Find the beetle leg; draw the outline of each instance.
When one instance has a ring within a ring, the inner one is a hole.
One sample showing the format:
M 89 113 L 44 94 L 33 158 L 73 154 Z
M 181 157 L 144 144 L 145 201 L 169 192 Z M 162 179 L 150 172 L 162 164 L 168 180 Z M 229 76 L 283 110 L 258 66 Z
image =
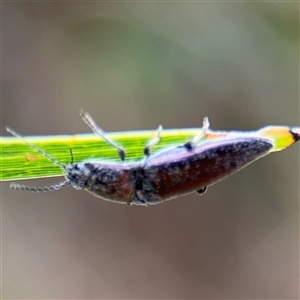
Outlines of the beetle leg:
M 147 157 L 149 157 L 151 152 L 151 148 L 157 144 L 160 140 L 160 136 L 162 129 L 162 125 L 159 125 L 158 129 L 157 130 L 156 136 L 151 140 L 150 141 L 145 147 L 144 150 L 144 155 Z
M 126 153 L 124 149 L 119 146 L 114 142 L 106 136 L 105 132 L 99 127 L 93 119 L 90 114 L 82 110 L 80 110 L 80 114 L 83 120 L 92 130 L 92 131 L 100 136 L 109 144 L 113 147 L 117 149 L 118 154 L 121 160 L 124 161 L 126 156 Z
M 209 121 L 208 117 L 205 117 L 203 120 L 203 125 L 201 131 L 194 137 L 190 140 L 186 142 L 183 146 L 188 150 L 191 151 L 199 141 L 199 140 L 207 138 L 206 137 L 207 131 L 209 128 Z
M 203 187 L 205 188 L 202 188 L 196 191 L 196 193 L 200 196 L 201 196 L 206 193 L 207 189 L 207 187 Z

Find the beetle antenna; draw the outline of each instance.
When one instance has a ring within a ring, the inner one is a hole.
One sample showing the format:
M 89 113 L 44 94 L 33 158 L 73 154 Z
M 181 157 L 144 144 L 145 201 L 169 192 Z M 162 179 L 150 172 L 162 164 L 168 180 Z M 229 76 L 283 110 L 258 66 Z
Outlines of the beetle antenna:
M 14 136 L 22 140 L 30 147 L 38 152 L 45 157 L 54 164 L 59 166 L 60 168 L 64 170 L 65 168 L 65 166 L 60 162 L 56 159 L 51 156 L 46 152 L 42 149 L 35 145 L 31 143 L 25 138 L 21 135 L 15 131 L 8 127 L 6 127 L 6 131 L 13 135 Z
M 24 191 L 35 192 L 40 192 L 53 191 L 58 190 L 66 186 L 70 185 L 70 181 L 66 180 L 66 181 L 51 186 L 39 187 L 32 187 L 25 185 L 13 183 L 10 186 L 11 189 Z M 25 138 L 15 131 L 8 127 L 6 127 L 7 132 L 11 133 L 14 136 L 22 140 L 30 147 L 45 157 L 51 162 L 56 165 L 58 165 L 61 169 L 65 170 L 65 166 L 60 162 L 56 159 L 51 156 L 46 152 L 37 146 L 29 142 Z M 70 149 L 71 153 L 72 161 L 73 163 L 73 154 L 71 150 Z
M 55 191 L 60 189 L 66 186 L 68 186 L 70 185 L 70 181 L 65 181 L 58 184 L 53 185 L 49 186 L 41 187 L 32 187 L 25 185 L 13 183 L 10 186 L 11 189 L 24 191 L 33 192 L 40 192 Z

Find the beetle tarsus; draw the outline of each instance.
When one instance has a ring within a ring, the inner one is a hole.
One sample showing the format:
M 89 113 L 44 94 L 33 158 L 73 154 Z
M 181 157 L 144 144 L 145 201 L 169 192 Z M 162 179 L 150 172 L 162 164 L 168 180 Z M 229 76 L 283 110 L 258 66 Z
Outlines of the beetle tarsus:
M 199 196 L 201 196 L 205 194 L 207 190 L 207 187 L 203 187 L 205 188 L 202 188 L 196 191 Z

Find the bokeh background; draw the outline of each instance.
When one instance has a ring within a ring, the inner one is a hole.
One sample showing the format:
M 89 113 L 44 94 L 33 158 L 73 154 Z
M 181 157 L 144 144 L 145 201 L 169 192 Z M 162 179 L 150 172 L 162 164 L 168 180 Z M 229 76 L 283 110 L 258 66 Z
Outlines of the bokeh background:
M 8 125 L 25 135 L 74 134 L 90 131 L 77 114 L 82 107 L 91 113 L 100 125 L 107 131 L 154 129 L 161 123 L 165 128 L 200 127 L 204 116 L 209 116 L 212 129 L 252 130 L 267 125 L 299 125 L 299 3 L 175 2 L 124 2 L 84 3 L 68 2 L 22 3 L 2 2 L 2 84 L 1 117 L 2 135 L 6 135 L 2 125 Z M 187 299 L 191 298 L 228 299 L 299 299 L 299 144 L 282 152 L 272 154 L 213 187 L 202 197 L 193 194 L 149 208 L 120 205 L 98 199 L 87 193 L 68 188 L 53 193 L 33 194 L 9 190 L 7 181 L 1 184 L 2 215 L 2 298 L 56 298 Z M 25 182 L 36 186 L 57 182 L 58 178 Z

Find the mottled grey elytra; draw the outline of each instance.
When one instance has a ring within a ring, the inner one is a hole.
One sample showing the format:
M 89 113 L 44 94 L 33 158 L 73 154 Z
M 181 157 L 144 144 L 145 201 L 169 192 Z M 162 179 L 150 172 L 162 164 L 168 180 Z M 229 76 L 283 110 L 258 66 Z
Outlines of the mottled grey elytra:
M 63 164 L 48 155 L 45 151 L 30 143 L 23 137 L 11 129 L 6 129 L 14 136 L 20 138 L 31 147 L 62 168 L 66 180 L 61 183 L 47 187 L 38 188 L 13 183 L 10 188 L 34 192 L 53 191 L 69 185 L 78 190 L 85 190 L 103 199 L 120 203 L 143 205 L 156 204 L 176 197 L 194 192 L 203 195 L 210 186 L 245 167 L 259 158 L 267 155 L 274 146 L 271 139 L 266 137 L 262 134 L 257 136 L 253 134 L 233 134 L 226 136 L 223 131 L 220 135 L 224 138 L 208 139 L 209 120 L 204 117 L 203 127 L 195 137 L 182 145 L 168 147 L 151 155 L 151 148 L 159 142 L 162 126 L 158 128 L 156 135 L 144 148 L 145 157 L 138 162 L 126 162 L 126 152 L 106 136 L 103 130 L 99 127 L 88 113 L 81 111 L 82 118 L 94 132 L 100 136 L 109 144 L 117 149 L 121 162 L 109 162 L 95 159 L 74 163 Z M 281 134 L 292 136 L 293 143 L 300 139 L 299 129 L 295 130 L 289 129 L 289 134 L 280 129 L 275 128 Z M 265 128 L 266 133 L 275 129 L 273 128 Z M 282 150 L 278 145 L 278 149 L 273 151 Z

